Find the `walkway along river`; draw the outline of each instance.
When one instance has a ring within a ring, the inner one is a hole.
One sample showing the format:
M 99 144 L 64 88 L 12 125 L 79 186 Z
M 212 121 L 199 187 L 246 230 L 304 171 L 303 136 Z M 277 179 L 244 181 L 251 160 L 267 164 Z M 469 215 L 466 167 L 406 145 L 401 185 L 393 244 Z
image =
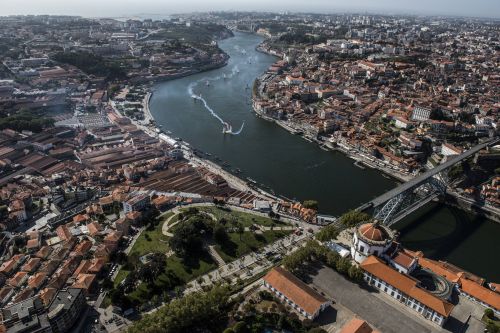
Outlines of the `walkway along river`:
M 326 151 L 296 135 L 291 134 L 275 124 L 256 117 L 251 104 L 251 91 L 254 79 L 262 74 L 277 58 L 257 52 L 254 48 L 262 41 L 260 37 L 250 34 L 236 33 L 234 37 L 218 43 L 231 57 L 226 67 L 167 82 L 156 84 L 150 103 L 151 114 L 164 130 L 172 132 L 172 136 L 179 137 L 201 151 L 210 154 L 209 158 L 231 170 L 241 170 L 240 178 L 248 177 L 275 193 L 300 200 L 313 199 L 319 201 L 320 211 L 329 214 L 338 215 L 367 201 L 398 185 L 373 169 L 362 169 L 353 164 L 353 160 L 337 152 Z M 431 257 L 446 260 L 489 279 L 500 280 L 500 266 L 486 259 L 488 253 L 500 253 L 500 242 L 495 241 L 500 232 L 500 224 L 473 218 L 461 211 L 440 206 L 429 206 L 395 226 L 400 229 L 402 242 L 411 249 L 419 249 Z

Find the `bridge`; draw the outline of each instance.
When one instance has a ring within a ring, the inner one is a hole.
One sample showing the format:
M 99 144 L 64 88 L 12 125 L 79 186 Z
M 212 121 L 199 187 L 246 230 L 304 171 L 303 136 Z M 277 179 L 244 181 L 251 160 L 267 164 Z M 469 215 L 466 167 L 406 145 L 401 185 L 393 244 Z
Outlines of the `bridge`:
M 500 142 L 500 138 L 496 137 L 477 145 L 461 154 L 450 159 L 444 163 L 397 187 L 387 192 L 357 208 L 357 210 L 362 211 L 373 209 L 373 216 L 387 226 L 394 224 L 437 197 L 446 193 L 448 180 L 446 170 L 458 163 L 472 156 L 486 147 L 494 145 Z

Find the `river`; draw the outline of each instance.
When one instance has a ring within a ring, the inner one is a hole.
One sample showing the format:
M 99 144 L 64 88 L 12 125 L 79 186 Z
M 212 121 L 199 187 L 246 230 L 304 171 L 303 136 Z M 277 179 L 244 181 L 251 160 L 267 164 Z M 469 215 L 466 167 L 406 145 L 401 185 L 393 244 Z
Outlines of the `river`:
M 150 103 L 151 112 L 158 124 L 198 149 L 220 159 L 220 164 L 225 163 L 230 170 L 240 169 L 242 178 L 248 177 L 277 193 L 293 199 L 304 200 L 311 199 L 318 200 L 321 213 L 338 215 L 367 201 L 396 186 L 396 182 L 371 169 L 362 169 L 354 165 L 352 160 L 340 153 L 322 150 L 316 145 L 286 131 L 275 124 L 256 117 L 251 107 L 251 90 L 254 79 L 262 74 L 277 58 L 258 52 L 254 49 L 262 39 L 258 36 L 235 32 L 235 37 L 218 42 L 220 47 L 231 56 L 226 67 L 167 82 L 156 84 Z M 420 249 L 431 257 L 450 261 L 486 278 L 500 280 L 500 267 L 489 262 L 475 259 L 474 254 L 487 253 L 482 250 L 487 243 L 490 251 L 500 252 L 500 243 L 495 244 L 494 234 L 500 235 L 500 225 L 488 221 L 477 223 L 466 214 L 460 214 L 460 224 L 454 222 L 455 216 L 449 208 L 441 207 L 430 209 L 426 206 L 425 211 L 429 211 L 422 220 L 422 213 L 414 214 L 396 226 L 401 232 L 401 241 L 411 249 Z M 453 226 L 475 226 L 473 235 L 457 233 Z M 223 133 L 223 122 L 230 124 L 233 133 L 242 132 L 236 135 Z M 438 242 L 445 239 L 449 251 L 443 250 Z M 454 240 L 460 240 L 460 245 L 456 246 Z

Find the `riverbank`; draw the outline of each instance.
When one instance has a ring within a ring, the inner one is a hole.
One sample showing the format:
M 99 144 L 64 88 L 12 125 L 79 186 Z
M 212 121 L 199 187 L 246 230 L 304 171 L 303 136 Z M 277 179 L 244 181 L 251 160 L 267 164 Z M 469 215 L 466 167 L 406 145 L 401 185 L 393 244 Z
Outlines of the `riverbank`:
M 193 166 L 205 168 L 211 172 L 224 178 L 231 187 L 243 192 L 251 193 L 263 199 L 274 201 L 284 200 L 283 199 L 264 190 L 252 183 L 244 180 L 229 172 L 219 165 L 209 160 L 198 157 L 188 143 L 180 141 L 166 133 L 156 126 L 156 123 L 150 109 L 150 102 L 154 92 L 149 90 L 144 97 L 142 102 L 143 106 L 144 119 L 140 121 L 129 118 L 132 123 L 149 135 L 167 143 L 170 144 L 177 141 L 183 151 L 185 157 Z M 123 116 L 116 107 L 115 103 L 113 101 L 111 104 L 115 112 L 120 115 Z
M 446 204 L 465 211 L 487 219 L 500 224 L 500 209 L 490 206 L 476 202 L 474 199 L 463 196 L 453 191 L 448 191 L 445 200 Z
M 308 142 L 317 144 L 320 148 L 326 151 L 335 151 L 343 154 L 354 161 L 353 164 L 362 169 L 365 167 L 378 170 L 384 175 L 390 177 L 390 178 L 400 182 L 406 182 L 414 178 L 414 175 L 406 174 L 394 169 L 394 168 L 385 163 L 375 161 L 375 158 L 370 157 L 365 154 L 354 149 L 340 144 L 330 145 L 329 142 L 325 142 L 313 137 L 308 136 L 299 128 L 295 127 L 289 122 L 272 118 L 257 111 L 256 107 L 253 107 L 255 114 L 259 117 L 267 121 L 272 122 L 294 135 L 299 135 Z

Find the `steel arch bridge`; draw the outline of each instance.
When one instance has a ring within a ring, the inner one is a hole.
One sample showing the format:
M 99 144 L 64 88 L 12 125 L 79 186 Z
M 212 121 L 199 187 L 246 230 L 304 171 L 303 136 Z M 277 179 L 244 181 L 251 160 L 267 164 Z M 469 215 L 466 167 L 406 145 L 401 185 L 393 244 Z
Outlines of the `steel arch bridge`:
M 470 149 L 463 153 L 405 183 L 387 192 L 358 208 L 359 211 L 373 210 L 373 217 L 387 226 L 394 224 L 437 197 L 445 194 L 448 186 L 447 170 L 456 164 L 472 156 L 483 149 L 496 144 L 500 141 L 499 137 L 495 137 Z

